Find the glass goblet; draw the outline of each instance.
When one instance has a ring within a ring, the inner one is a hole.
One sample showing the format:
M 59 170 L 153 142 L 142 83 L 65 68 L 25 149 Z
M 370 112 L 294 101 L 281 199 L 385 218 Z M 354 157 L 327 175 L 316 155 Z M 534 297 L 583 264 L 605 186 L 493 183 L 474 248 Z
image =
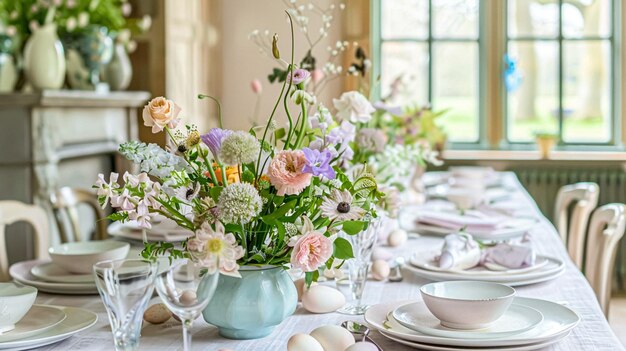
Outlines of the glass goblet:
M 207 306 L 213 296 L 218 283 L 219 271 L 210 273 L 202 266 L 190 259 L 181 259 L 173 262 L 170 268 L 157 276 L 155 283 L 156 289 L 164 304 L 182 321 L 183 329 L 183 350 L 187 351 L 191 349 L 191 334 L 190 330 L 193 322 L 202 312 Z
M 143 314 L 154 290 L 154 284 L 157 268 L 155 263 L 142 260 L 126 259 L 97 262 L 93 267 L 97 288 L 104 303 L 109 319 L 114 339 L 115 349 L 119 351 L 138 350 Z

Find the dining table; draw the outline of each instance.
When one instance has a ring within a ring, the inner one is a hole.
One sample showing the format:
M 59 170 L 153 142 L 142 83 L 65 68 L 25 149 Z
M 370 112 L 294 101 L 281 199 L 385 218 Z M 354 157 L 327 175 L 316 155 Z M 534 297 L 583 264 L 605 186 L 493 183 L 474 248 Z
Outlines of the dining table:
M 535 202 L 512 172 L 500 172 L 502 183 L 509 194 L 511 200 L 516 202 L 524 211 L 537 218 L 538 222 L 529 232 L 534 247 L 538 254 L 554 256 L 566 262 L 564 273 L 550 281 L 515 288 L 518 296 L 545 299 L 565 305 L 579 314 L 581 321 L 565 339 L 544 349 L 547 350 L 625 350 L 611 329 L 598 303 L 594 292 L 584 276 L 571 260 L 553 224 L 542 215 Z M 338 325 L 347 320 L 363 322 L 363 316 L 354 316 L 337 313 L 316 314 L 308 312 L 299 304 L 294 314 L 277 326 L 271 335 L 264 338 L 252 340 L 230 340 L 220 336 L 216 328 L 206 323 L 200 316 L 192 326 L 193 350 L 232 350 L 239 351 L 286 350 L 287 341 L 294 333 L 308 333 L 323 325 Z M 103 303 L 98 295 L 75 296 L 40 293 L 36 303 L 80 307 L 98 313 L 98 321 L 93 327 L 62 342 L 40 348 L 42 350 L 113 350 L 113 342 L 109 322 Z M 430 281 L 417 276 L 409 269 L 402 269 L 404 279 L 400 282 L 392 282 L 368 280 L 365 287 L 364 301 L 367 305 L 404 300 L 421 300 L 420 287 Z M 182 340 L 181 323 L 172 318 L 166 323 L 155 325 L 144 322 L 141 333 L 140 350 L 182 350 Z M 387 248 L 397 257 L 409 257 L 417 251 L 441 246 L 442 238 L 410 234 L 407 242 L 399 247 Z M 374 331 L 369 335 L 384 350 L 402 351 L 412 349 L 393 341 Z M 334 281 L 321 282 L 334 286 Z M 151 304 L 160 300 L 155 296 Z

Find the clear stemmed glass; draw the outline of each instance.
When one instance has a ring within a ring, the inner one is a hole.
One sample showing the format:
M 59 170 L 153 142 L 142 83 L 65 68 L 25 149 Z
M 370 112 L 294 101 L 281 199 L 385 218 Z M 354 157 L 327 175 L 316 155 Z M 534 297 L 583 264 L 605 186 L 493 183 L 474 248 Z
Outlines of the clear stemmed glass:
M 116 351 L 138 350 L 143 314 L 154 290 L 154 284 L 157 268 L 157 264 L 143 260 L 123 259 L 118 260 L 98 262 L 93 267 L 97 287 L 107 311 L 114 339 Z
M 354 256 L 354 258 L 348 260 L 347 263 L 349 274 L 350 289 L 352 297 L 352 301 L 337 311 L 344 314 L 359 315 L 364 314 L 369 306 L 362 304 L 362 297 L 368 273 L 369 266 L 373 249 L 378 237 L 378 233 L 382 225 L 381 219 L 375 219 L 369 224 L 368 228 L 355 235 L 348 235 L 343 232 L 342 236 L 351 243 Z
M 190 330 L 193 322 L 202 312 L 207 306 L 214 294 L 217 284 L 219 276 L 219 271 L 212 273 L 208 273 L 204 267 L 195 262 L 190 259 L 181 259 L 173 262 L 170 268 L 157 276 L 155 284 L 157 292 L 166 306 L 177 316 L 181 319 L 183 326 L 183 350 L 187 351 L 191 349 L 191 335 Z

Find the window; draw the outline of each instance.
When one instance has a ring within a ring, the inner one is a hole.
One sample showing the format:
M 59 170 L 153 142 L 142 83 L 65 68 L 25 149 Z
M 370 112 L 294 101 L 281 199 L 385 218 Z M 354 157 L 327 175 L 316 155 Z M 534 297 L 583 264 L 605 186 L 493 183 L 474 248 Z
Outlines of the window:
M 411 102 L 423 105 L 430 102 L 435 109 L 442 109 L 454 106 L 445 119 L 450 140 L 462 142 L 478 142 L 480 137 L 479 126 L 479 0 L 394 0 L 382 2 L 380 57 L 381 87 L 381 96 L 399 103 Z
M 620 0 L 510 0 L 494 2 L 486 0 L 373 0 L 373 16 L 375 72 L 380 75 L 380 96 L 399 103 L 431 103 L 435 109 L 449 109 L 443 123 L 453 144 L 481 143 L 507 147 L 532 143 L 536 133 L 558 133 L 562 145 L 620 145 L 620 89 L 622 82 L 618 41 L 621 31 L 618 19 L 621 11 Z M 480 132 L 488 126 L 497 126 L 498 131 Z

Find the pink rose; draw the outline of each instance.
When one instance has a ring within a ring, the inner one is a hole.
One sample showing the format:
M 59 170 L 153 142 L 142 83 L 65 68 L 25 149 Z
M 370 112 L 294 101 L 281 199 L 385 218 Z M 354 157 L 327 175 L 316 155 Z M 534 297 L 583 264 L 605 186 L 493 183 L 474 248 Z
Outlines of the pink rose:
M 177 117 L 181 110 L 179 106 L 174 103 L 174 102 L 163 97 L 157 97 L 153 99 L 144 107 L 142 115 L 145 126 L 152 127 L 152 132 L 157 133 L 163 130 L 166 126 L 170 128 L 175 128 L 180 120 Z
M 270 163 L 268 171 L 268 175 L 270 179 L 271 184 L 276 187 L 278 196 L 291 195 L 296 195 L 303 191 L 310 183 L 312 174 L 303 172 L 303 167 L 307 164 L 307 160 L 302 150 L 284 150 L 277 153 Z
M 331 256 L 333 252 L 333 248 L 332 241 L 321 233 L 316 231 L 312 231 L 302 236 L 296 243 L 291 254 L 291 262 L 292 268 L 299 268 L 306 272 L 314 271 L 328 260 Z

